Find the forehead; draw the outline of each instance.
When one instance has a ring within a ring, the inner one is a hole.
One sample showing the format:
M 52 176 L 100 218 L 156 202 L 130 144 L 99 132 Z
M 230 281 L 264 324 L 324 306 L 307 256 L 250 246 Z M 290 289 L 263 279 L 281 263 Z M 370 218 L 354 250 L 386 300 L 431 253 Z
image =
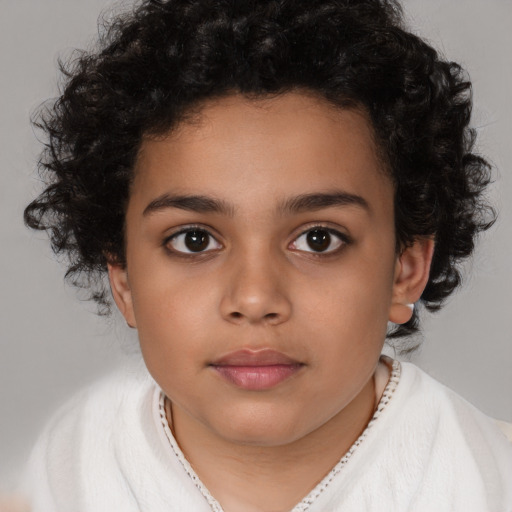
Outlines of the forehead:
M 164 192 L 226 196 L 229 202 L 241 201 L 245 204 L 272 199 L 281 201 L 290 196 L 330 189 L 344 189 L 348 192 L 360 195 L 375 195 L 370 201 L 379 201 L 379 192 L 385 192 L 385 200 L 388 204 L 393 194 L 390 181 L 378 155 L 372 127 L 367 115 L 360 109 L 340 109 L 315 96 L 301 93 L 287 93 L 276 97 L 252 99 L 239 95 L 234 95 L 204 103 L 192 116 L 165 135 L 145 138 L 141 146 L 136 165 L 132 195 L 156 196 Z

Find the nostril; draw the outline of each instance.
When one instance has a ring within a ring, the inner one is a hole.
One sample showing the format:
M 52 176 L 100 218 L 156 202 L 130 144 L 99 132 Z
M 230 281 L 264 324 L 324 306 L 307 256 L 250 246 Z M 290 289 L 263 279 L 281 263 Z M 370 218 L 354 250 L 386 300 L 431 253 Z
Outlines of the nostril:
M 278 316 L 278 314 L 276 313 L 269 313 L 265 315 L 265 318 L 269 320 L 272 320 L 277 318 Z
M 242 318 L 243 315 L 239 312 L 232 312 L 231 315 L 233 318 L 238 319 Z

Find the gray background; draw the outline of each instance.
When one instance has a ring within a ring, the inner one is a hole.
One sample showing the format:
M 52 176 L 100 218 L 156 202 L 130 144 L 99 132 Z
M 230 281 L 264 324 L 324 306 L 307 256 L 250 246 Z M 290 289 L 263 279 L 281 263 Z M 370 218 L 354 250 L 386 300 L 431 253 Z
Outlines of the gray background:
M 29 123 L 29 115 L 44 99 L 55 96 L 57 88 L 56 57 L 69 55 L 73 48 L 85 46 L 95 39 L 97 15 L 112 3 L 104 0 L 0 0 L 0 103 L 0 163 L 0 231 L 0 316 L 0 490 L 11 485 L 45 421 L 60 404 L 77 389 L 106 372 L 129 354 L 137 353 L 135 337 L 117 316 L 109 320 L 95 318 L 93 305 L 79 302 L 74 291 L 62 282 L 62 269 L 55 260 L 43 235 L 27 231 L 22 225 L 22 210 L 40 189 L 34 171 L 39 145 Z M 497 170 L 498 179 L 491 193 L 500 211 L 500 222 L 481 240 L 477 253 L 467 268 L 471 276 L 443 311 L 425 322 L 425 341 L 421 350 L 412 357 L 413 361 L 490 415 L 512 422 L 512 229 L 512 99 L 512 67 L 510 53 L 512 46 L 512 1 L 503 0 L 405 0 L 404 6 L 411 25 L 451 59 L 461 62 L 469 71 L 474 84 L 475 112 L 474 123 L 480 134 L 479 150 L 491 158 Z

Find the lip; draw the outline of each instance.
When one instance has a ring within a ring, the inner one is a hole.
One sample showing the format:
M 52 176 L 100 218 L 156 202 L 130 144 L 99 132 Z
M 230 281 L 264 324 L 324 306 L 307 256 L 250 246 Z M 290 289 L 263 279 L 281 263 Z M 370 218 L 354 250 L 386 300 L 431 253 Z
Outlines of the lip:
M 214 361 L 210 366 L 217 374 L 230 383 L 241 389 L 255 391 L 261 391 L 273 388 L 294 375 L 301 370 L 304 364 L 291 358 L 280 352 L 271 349 L 255 350 L 244 349 L 229 353 Z

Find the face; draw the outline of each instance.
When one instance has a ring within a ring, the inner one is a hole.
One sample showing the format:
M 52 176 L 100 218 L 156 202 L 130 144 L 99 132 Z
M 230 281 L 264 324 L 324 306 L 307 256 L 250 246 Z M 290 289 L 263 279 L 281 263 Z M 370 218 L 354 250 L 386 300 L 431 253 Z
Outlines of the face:
M 126 216 L 126 268 L 109 266 L 114 297 L 129 324 L 137 328 L 146 366 L 172 402 L 175 413 L 220 438 L 237 443 L 277 445 L 295 441 L 335 419 L 367 389 L 381 353 L 388 320 L 400 321 L 408 309 L 405 304 L 418 298 L 425 280 L 425 250 L 408 249 L 398 257 L 395 251 L 393 187 L 376 155 L 370 124 L 362 111 L 337 109 L 313 97 L 293 92 L 273 99 L 248 100 L 236 95 L 205 104 L 199 118 L 158 139 L 142 142 Z

